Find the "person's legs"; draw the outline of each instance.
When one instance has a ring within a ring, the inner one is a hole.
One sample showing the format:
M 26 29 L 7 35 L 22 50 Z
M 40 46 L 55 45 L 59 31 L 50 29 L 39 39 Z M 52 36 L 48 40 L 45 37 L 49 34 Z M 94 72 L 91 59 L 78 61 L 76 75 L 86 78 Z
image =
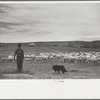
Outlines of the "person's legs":
M 23 61 L 21 59 L 20 64 L 20 72 L 22 72 Z
M 18 72 L 21 72 L 22 70 L 23 61 L 21 60 L 17 60 L 17 64 Z
M 17 61 L 17 66 L 18 72 L 20 72 L 19 61 L 18 59 Z

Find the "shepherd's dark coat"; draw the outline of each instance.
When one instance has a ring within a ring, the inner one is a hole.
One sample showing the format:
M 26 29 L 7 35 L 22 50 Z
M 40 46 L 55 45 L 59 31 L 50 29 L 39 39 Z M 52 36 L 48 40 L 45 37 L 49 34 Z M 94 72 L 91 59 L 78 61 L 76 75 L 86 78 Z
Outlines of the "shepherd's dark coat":
M 17 56 L 17 67 L 19 72 L 23 71 L 22 70 L 23 62 L 24 57 L 24 53 L 22 49 L 20 48 L 18 48 L 15 52 L 14 57 L 14 59 L 16 54 Z
M 55 72 L 58 71 L 59 74 L 61 70 L 64 75 L 64 72 L 66 72 L 68 71 L 64 69 L 66 68 L 62 65 L 55 65 L 52 67 Z

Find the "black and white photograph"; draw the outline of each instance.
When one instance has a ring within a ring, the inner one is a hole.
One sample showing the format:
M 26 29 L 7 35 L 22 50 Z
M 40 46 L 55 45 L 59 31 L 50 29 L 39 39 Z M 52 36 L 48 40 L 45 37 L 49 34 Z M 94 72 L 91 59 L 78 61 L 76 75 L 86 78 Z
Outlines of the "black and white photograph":
M 100 79 L 100 3 L 0 3 L 0 79 Z

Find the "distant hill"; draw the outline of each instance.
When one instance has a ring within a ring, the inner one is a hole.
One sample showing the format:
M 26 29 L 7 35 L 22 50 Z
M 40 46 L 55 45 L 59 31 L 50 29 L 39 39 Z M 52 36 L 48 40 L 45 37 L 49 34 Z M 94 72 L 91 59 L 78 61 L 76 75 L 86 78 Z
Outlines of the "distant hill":
M 24 46 L 29 46 L 30 43 L 34 43 L 37 47 L 42 47 L 40 46 L 45 47 L 52 47 L 50 46 L 57 47 L 72 47 L 85 48 L 100 48 L 100 41 L 90 41 L 92 42 L 86 41 L 52 41 L 50 42 L 26 42 L 21 44 Z M 2 44 L 6 45 L 10 45 L 14 46 L 15 45 L 16 47 L 17 43 L 0 43 L 0 45 L 4 45 Z

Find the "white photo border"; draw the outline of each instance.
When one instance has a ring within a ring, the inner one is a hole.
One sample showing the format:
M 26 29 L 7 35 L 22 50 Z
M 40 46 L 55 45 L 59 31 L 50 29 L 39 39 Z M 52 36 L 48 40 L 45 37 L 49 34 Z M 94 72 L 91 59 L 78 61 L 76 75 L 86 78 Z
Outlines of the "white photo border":
M 46 80 L 34 79 L 31 80 L 27 79 L 23 80 L 19 79 L 21 80 L 0 80 L 0 99 L 100 99 L 100 79 L 59 79 L 61 80 L 55 79 L 44 79 Z M 21 1 L 3 1 L 5 2 L 0 2 L 1 3 L 100 3 L 100 1 L 46 1 L 23 1 L 25 2 Z

